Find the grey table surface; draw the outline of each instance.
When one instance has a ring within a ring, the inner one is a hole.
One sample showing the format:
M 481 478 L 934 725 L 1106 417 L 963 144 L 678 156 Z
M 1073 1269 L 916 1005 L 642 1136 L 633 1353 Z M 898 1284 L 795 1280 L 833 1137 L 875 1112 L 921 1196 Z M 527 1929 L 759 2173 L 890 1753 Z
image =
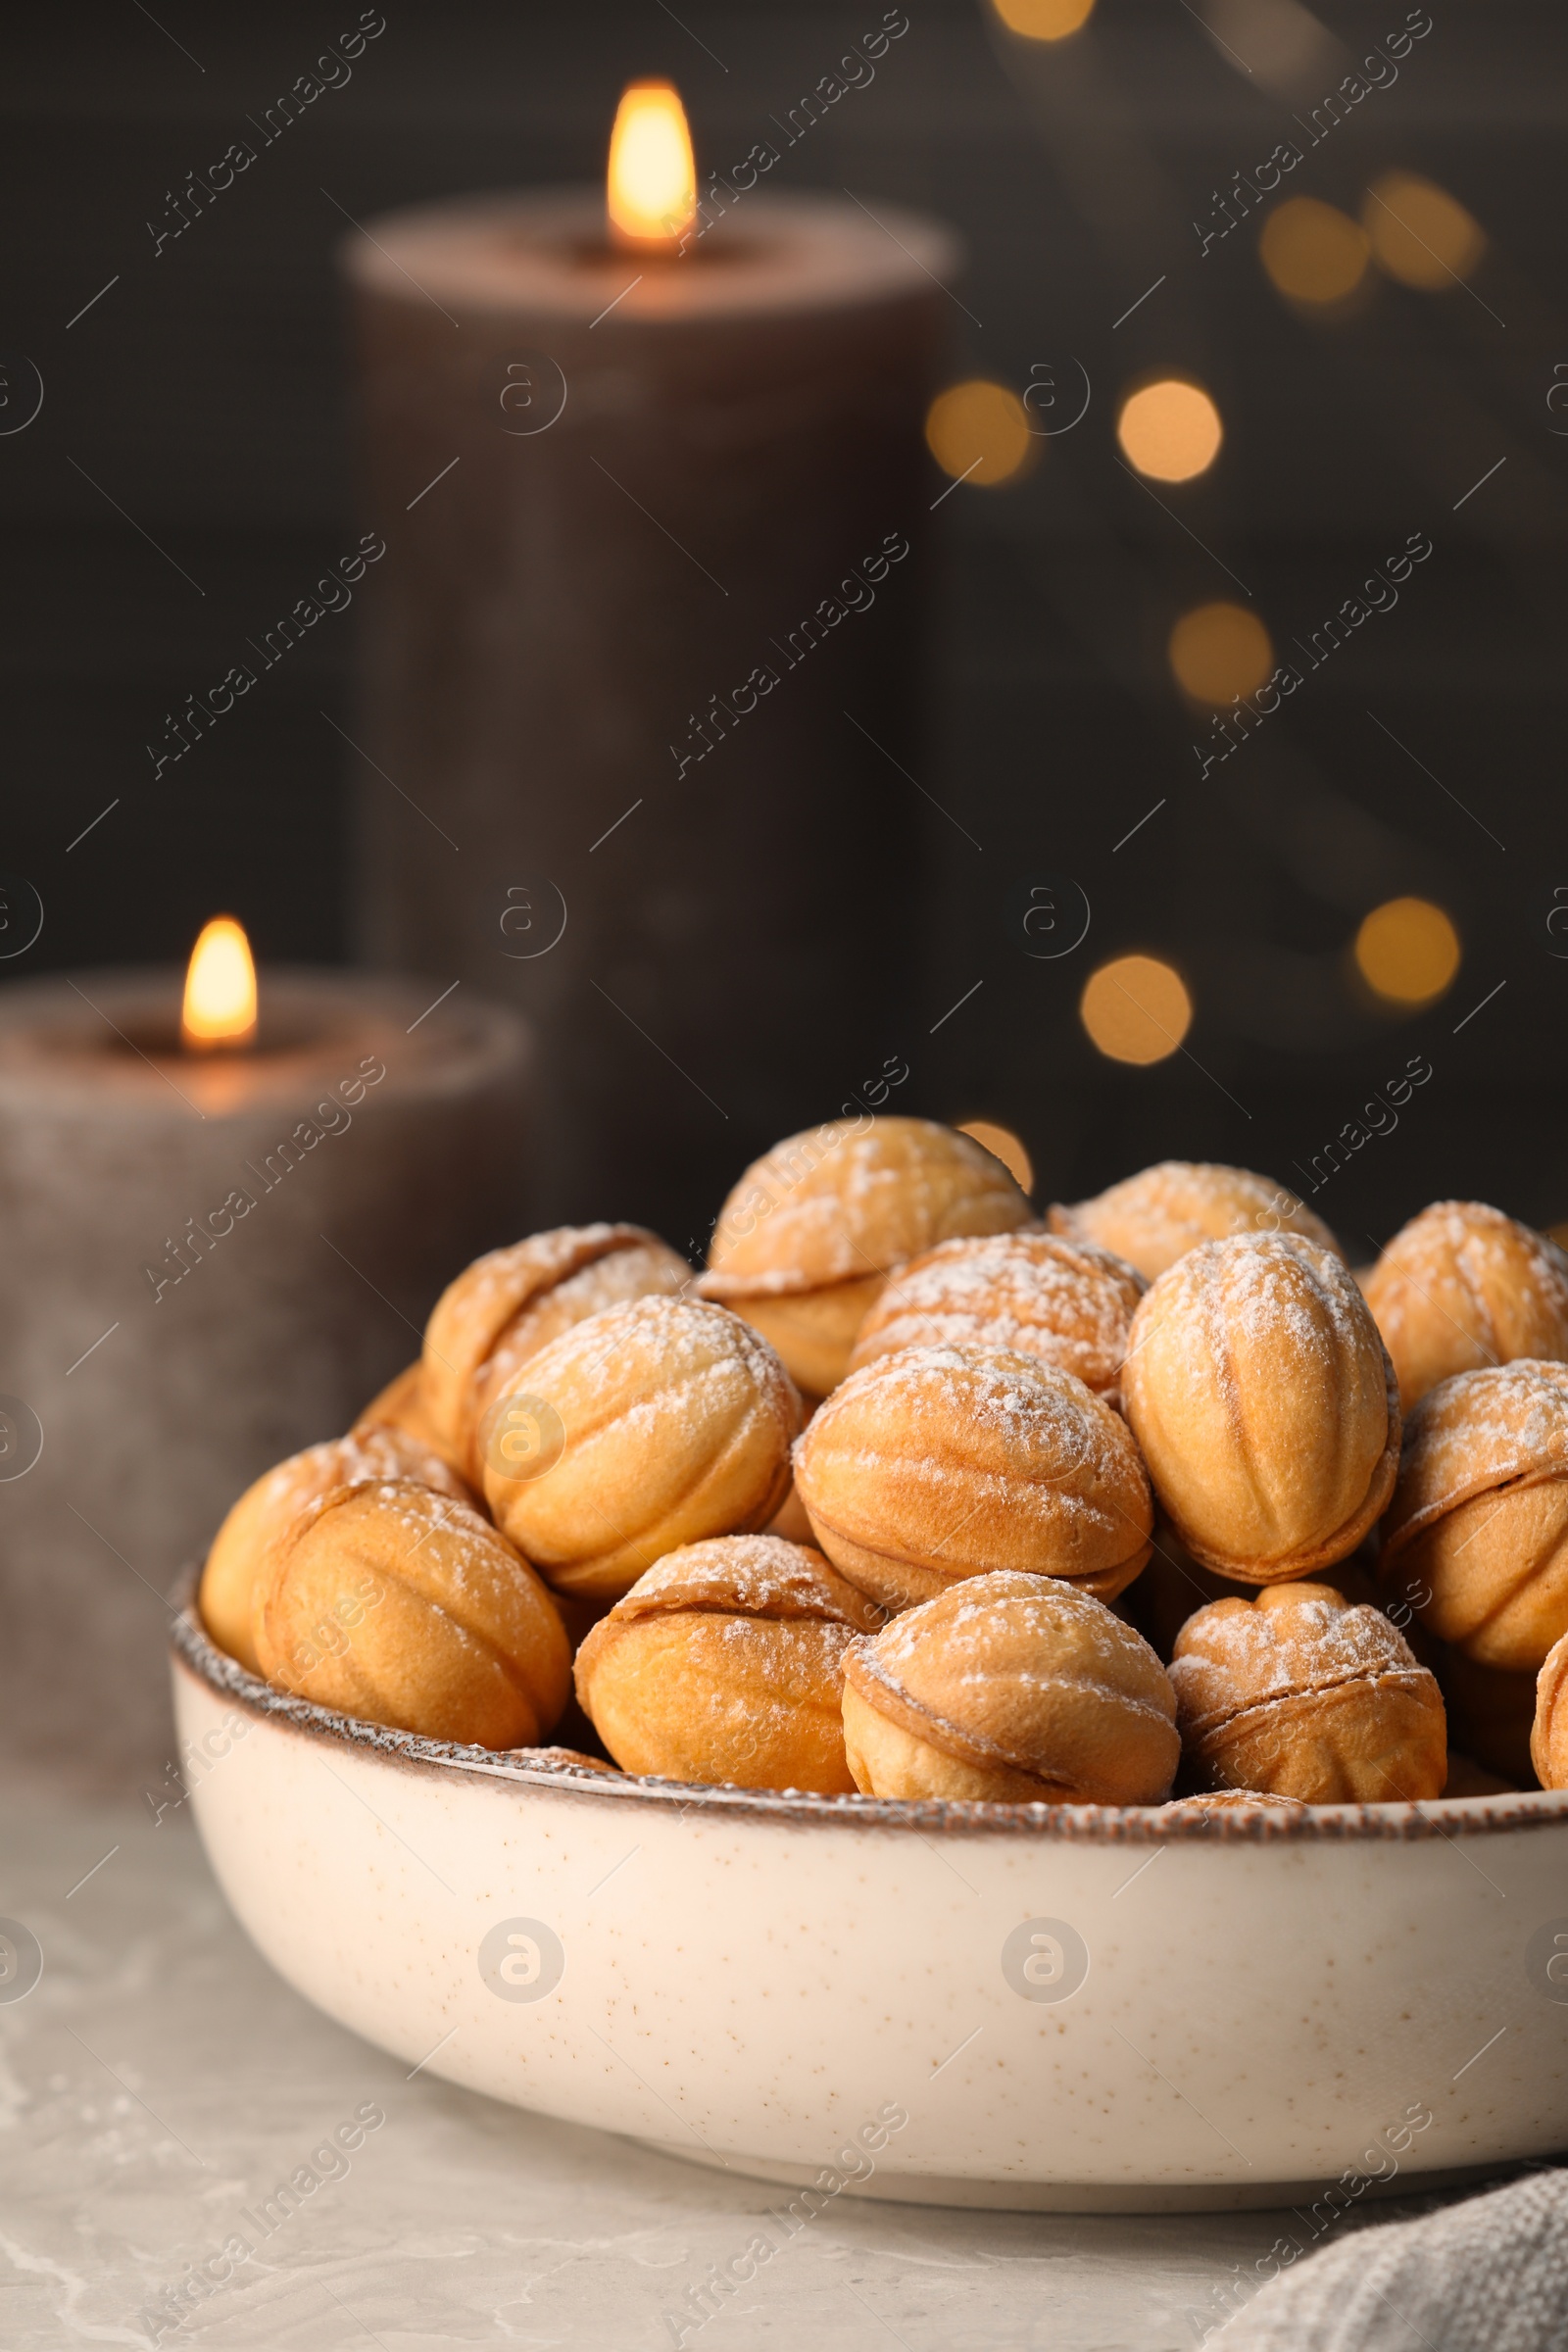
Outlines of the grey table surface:
M 8 2352 L 155 2341 L 148 2307 L 242 2231 L 259 2250 L 161 2341 L 222 2352 L 343 2352 L 513 2345 L 634 2352 L 682 2341 L 718 2352 L 803 2344 L 820 2352 L 903 2345 L 906 2352 L 1157 2352 L 1211 2341 L 1284 2224 L 1278 2213 L 1088 2217 L 957 2211 L 839 2197 L 706 2322 L 680 2335 L 669 2318 L 711 2266 L 734 2259 L 789 2191 L 673 2160 L 619 2138 L 525 2113 L 405 2068 L 309 2007 L 261 1959 L 226 1910 L 184 1810 L 112 1809 L 24 1793 L 9 1797 L 0 1847 L 0 1914 L 28 1927 L 44 1950 L 43 1977 L 25 1998 L 0 2001 L 0 2345 Z M 386 2119 L 264 2239 L 243 2219 L 365 2107 Z M 1431 2199 L 1364 2210 L 1345 2227 L 1424 2208 Z

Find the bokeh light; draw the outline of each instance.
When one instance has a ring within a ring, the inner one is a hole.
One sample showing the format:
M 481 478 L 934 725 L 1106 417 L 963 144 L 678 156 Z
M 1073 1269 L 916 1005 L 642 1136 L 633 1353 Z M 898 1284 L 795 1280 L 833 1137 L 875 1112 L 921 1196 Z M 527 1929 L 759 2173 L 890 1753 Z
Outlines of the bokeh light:
M 1422 290 L 1448 290 L 1474 269 L 1486 250 L 1486 235 L 1467 209 L 1434 182 L 1411 172 L 1390 172 L 1371 183 L 1361 215 L 1376 262 L 1385 272 L 1405 285 Z
M 963 1122 L 957 1131 L 969 1136 L 1004 1164 L 1026 1195 L 1032 1191 L 1034 1181 L 1032 1163 L 1024 1145 L 1009 1129 L 982 1119 Z
M 1060 39 L 1080 29 L 1093 12 L 1096 0 L 992 0 L 996 14 L 1007 28 L 1022 37 L 1045 41 Z
M 952 476 L 982 487 L 999 484 L 1015 476 L 1036 455 L 1036 439 L 1030 430 L 1028 415 L 1019 396 L 1004 385 L 985 379 L 971 379 L 946 388 L 931 404 L 925 426 L 927 443 L 938 464 Z
M 1416 897 L 1402 897 L 1377 906 L 1362 920 L 1356 939 L 1353 956 L 1363 979 L 1380 998 L 1404 1006 L 1417 1007 L 1434 1002 L 1449 988 L 1459 968 L 1461 950 L 1456 929 L 1448 915 L 1438 906 Z
M 1165 1058 L 1180 1047 L 1192 1021 L 1193 1005 L 1186 987 L 1172 966 L 1150 956 L 1136 955 L 1115 958 L 1095 972 L 1084 987 L 1079 1015 L 1094 1045 L 1107 1057 L 1134 1064 L 1150 1064 Z
M 1125 400 L 1118 418 L 1117 435 L 1126 458 L 1138 471 L 1159 480 L 1175 482 L 1190 479 L 1205 471 L 1216 456 L 1223 440 L 1223 428 L 1215 403 L 1200 386 L 1180 378 L 1164 378 L 1145 386 Z
M 1218 707 L 1254 692 L 1272 672 L 1275 653 L 1266 627 L 1254 613 L 1234 603 L 1219 601 L 1200 606 L 1180 617 L 1171 632 L 1167 656 L 1179 686 L 1196 701 Z
M 1259 255 L 1264 270 L 1278 291 L 1294 301 L 1313 305 L 1332 305 L 1346 300 L 1363 280 L 1372 251 L 1367 233 L 1351 217 L 1331 205 L 1305 196 L 1290 198 L 1270 212 L 1259 237 Z

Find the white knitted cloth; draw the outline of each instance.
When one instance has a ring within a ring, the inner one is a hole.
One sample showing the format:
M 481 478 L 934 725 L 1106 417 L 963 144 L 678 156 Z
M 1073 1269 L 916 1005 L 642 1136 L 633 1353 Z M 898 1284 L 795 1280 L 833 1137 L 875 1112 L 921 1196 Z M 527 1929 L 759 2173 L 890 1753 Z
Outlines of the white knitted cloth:
M 1432 2352 L 1568 2352 L 1568 2169 L 1536 2175 L 1410 2223 L 1367 2229 L 1274 2278 L 1211 2342 L 1230 2352 L 1419 2352 L 1423 2344 Z

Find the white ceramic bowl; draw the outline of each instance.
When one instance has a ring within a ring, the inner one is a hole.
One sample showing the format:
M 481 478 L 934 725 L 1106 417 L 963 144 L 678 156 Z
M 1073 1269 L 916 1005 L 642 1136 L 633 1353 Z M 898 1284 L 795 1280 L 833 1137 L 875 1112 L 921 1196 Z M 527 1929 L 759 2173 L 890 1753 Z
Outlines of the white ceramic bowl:
M 512 2102 L 776 2180 L 937 2203 L 1090 2211 L 1320 2202 L 1342 2176 L 1402 2186 L 1568 2145 L 1568 1792 L 1288 1813 L 897 1803 L 692 1787 L 614 1775 L 546 1749 L 497 1754 L 383 1731 L 274 1692 L 215 1649 L 189 1611 L 174 1633 L 174 1691 L 191 1798 L 212 1864 L 242 1925 L 285 1979 L 333 2017 L 408 2063 Z

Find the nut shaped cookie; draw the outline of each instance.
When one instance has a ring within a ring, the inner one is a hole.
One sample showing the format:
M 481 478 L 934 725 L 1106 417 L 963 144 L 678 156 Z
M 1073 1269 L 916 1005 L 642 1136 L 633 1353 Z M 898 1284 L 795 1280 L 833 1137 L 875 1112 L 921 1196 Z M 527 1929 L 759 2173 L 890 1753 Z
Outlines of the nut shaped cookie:
M 1365 1301 L 1339 1254 L 1298 1235 L 1244 1235 L 1192 1250 L 1153 1284 L 1137 1310 L 1123 1376 L 1124 1407 L 1165 1513 L 1192 1556 L 1220 1575 L 1254 1585 L 1284 1581 L 1334 1564 L 1355 1548 L 1389 1501 L 1399 1454 L 1400 1421 L 1393 1371 Z
M 1397 1373 L 1404 1413 L 1440 1381 L 1458 1373 L 1523 1358 L 1568 1360 L 1568 1259 L 1549 1239 L 1485 1203 L 1444 1200 L 1427 1207 L 1391 1240 L 1366 1281 L 1366 1295 Z
M 1378 1579 L 1390 1599 L 1407 1601 L 1429 1631 L 1483 1665 L 1514 1672 L 1535 1672 L 1568 1627 L 1568 1364 L 1524 1358 L 1497 1368 L 1456 1374 L 1428 1391 L 1409 1417 L 1395 1497 L 1384 1525 Z
M 1119 1613 L 1142 1634 L 1164 1663 L 1169 1661 L 1181 1630 L 1196 1611 L 1208 1602 L 1227 1597 L 1253 1599 L 1256 1586 L 1219 1576 L 1194 1560 L 1156 1509 L 1152 1557 L 1131 1588 L 1113 1603 Z M 1378 1605 L 1378 1592 L 1369 1570 L 1369 1542 L 1354 1553 L 1314 1574 L 1314 1582 L 1330 1584 L 1350 1603 Z M 1408 1634 L 1412 1613 L 1402 1613 L 1396 1621 Z
M 294 1518 L 333 1488 L 378 1480 L 414 1481 L 455 1500 L 472 1502 L 469 1491 L 437 1453 L 400 1428 L 384 1425 L 358 1427 L 346 1437 L 322 1443 L 285 1459 L 255 1482 L 230 1508 L 208 1554 L 199 1589 L 199 1613 L 214 1642 L 254 1673 L 260 1671 L 253 1621 L 259 1584 L 270 1546 Z
M 1133 1315 L 1147 1284 L 1126 1262 L 1094 1246 L 1034 1230 L 945 1242 L 895 1270 L 861 1325 L 849 1365 L 850 1370 L 915 1346 L 967 1346 L 1036 1354 L 1071 1373 L 1110 1403 L 1119 1402 L 1120 1372 Z
M 257 1646 L 262 1670 L 276 1687 L 366 1720 L 434 1738 L 498 1749 L 537 1744 L 560 1718 L 569 1691 L 570 1652 L 558 1611 L 541 1581 L 508 1542 L 471 1507 L 410 1482 L 337 1486 L 293 1519 L 270 1547 L 257 1610 Z
M 885 1608 L 898 1611 L 934 1597 L 954 1583 L 1004 1569 L 1066 1579 L 1104 1600 L 1130 1585 L 1149 1556 L 1153 1510 L 1145 1469 L 1123 1419 L 1079 1380 L 1037 1356 L 976 1348 L 925 1348 L 880 1358 L 850 1377 L 818 1409 L 795 1451 L 796 1484 L 818 1545 L 844 1576 Z
M 422 1402 L 444 1448 L 476 1487 L 482 1482 L 479 1431 L 496 1398 L 514 1390 L 520 1367 L 561 1334 L 593 1314 L 644 1296 L 679 1294 L 695 1280 L 691 1267 L 656 1236 L 634 1225 L 601 1224 L 552 1229 L 489 1253 L 470 1264 L 444 1292 L 427 1321 L 421 1378 Z
M 760 1530 L 782 1504 L 790 1484 L 790 1446 L 801 1424 L 800 1399 L 775 1353 L 749 1325 L 726 1309 L 694 1298 L 651 1296 L 574 1324 L 518 1372 L 529 1429 L 539 1439 L 514 1476 L 508 1428 L 514 1399 L 498 1398 L 484 1438 L 484 1492 L 497 1524 L 559 1592 L 617 1599 L 665 1553 L 710 1537 Z
M 618 1764 L 628 1771 L 692 1782 L 848 1794 L 855 1788 L 845 1756 L 841 1693 L 843 1657 L 850 1642 L 883 1623 L 883 1615 L 812 1549 L 762 1534 L 704 1541 L 664 1555 L 594 1628 L 577 1655 L 575 1674 L 578 1698 Z
M 704 1296 L 731 1305 L 762 1331 L 804 1392 L 825 1396 L 843 1378 L 858 1330 L 890 1269 L 953 1237 L 1010 1231 L 1030 1218 L 1029 1201 L 1005 1167 L 967 1135 L 928 1120 L 894 1116 L 833 1122 L 786 1139 L 747 1170 L 724 1203 L 699 1288 Z
M 1288 1189 L 1253 1171 L 1220 1164 L 1166 1161 L 1151 1167 L 1087 1200 L 1071 1205 L 1054 1205 L 1047 1214 L 1051 1230 L 1094 1243 L 1125 1259 L 1151 1283 L 1190 1250 L 1205 1242 L 1245 1233 L 1296 1233 L 1340 1255 L 1340 1246 L 1326 1225 Z
M 1543 1788 L 1568 1788 L 1568 1633 L 1555 1643 L 1540 1670 L 1537 1686 L 1537 1699 L 1530 1745 L 1531 1761 Z
M 1258 1790 L 1319 1804 L 1425 1799 L 1443 1794 L 1447 1769 L 1445 1708 L 1437 1681 L 1414 1657 L 1397 1630 L 1375 1607 L 1349 1604 L 1331 1587 L 1300 1582 L 1265 1589 L 1252 1600 L 1225 1598 L 1199 1610 L 1181 1632 L 1169 1673 L 1177 1697 L 1186 1776 L 1200 1788 Z
M 844 1721 L 849 1766 L 861 1792 L 884 1797 L 1063 1803 L 1155 1804 L 1167 1795 L 1179 1756 L 1174 1695 L 1165 1672 L 1147 1643 L 1093 1595 L 1049 1578 L 1004 1571 L 971 1579 L 897 1618 L 883 1633 L 851 1645 L 844 1668 Z

